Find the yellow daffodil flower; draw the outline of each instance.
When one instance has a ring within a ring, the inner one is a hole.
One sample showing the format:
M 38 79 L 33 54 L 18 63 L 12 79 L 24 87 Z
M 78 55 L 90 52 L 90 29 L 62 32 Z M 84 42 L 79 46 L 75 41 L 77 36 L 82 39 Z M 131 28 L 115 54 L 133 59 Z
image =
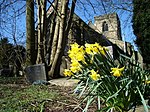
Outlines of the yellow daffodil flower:
M 69 69 L 65 69 L 64 71 L 64 75 L 67 76 L 71 77 L 69 76 L 73 75 L 71 71 Z
M 71 58 L 75 56 L 75 54 L 77 54 L 79 50 L 79 45 L 76 43 L 72 44 L 71 45 L 71 50 L 68 51 L 69 57 Z
M 70 67 L 71 72 L 76 73 L 82 69 L 79 67 L 72 67 L 74 66 Z
M 147 74 L 145 81 L 145 84 L 150 84 L 150 74 Z
M 74 73 L 75 73 L 81 70 L 81 66 L 79 62 L 76 60 L 71 60 L 72 64 L 71 62 L 70 67 L 71 65 L 70 70 Z
M 76 43 L 70 45 L 73 52 L 74 50 L 74 52 L 77 51 L 78 51 L 79 47 L 80 46 Z
M 112 71 L 109 73 L 113 73 L 113 76 L 119 77 L 122 76 L 122 73 L 121 73 L 124 69 L 126 67 L 121 67 L 123 68 L 111 68 Z
M 68 51 L 69 56 L 71 59 L 72 60 L 83 61 L 84 62 L 85 61 L 84 56 L 85 52 L 83 48 L 85 47 L 81 46 L 81 47 L 76 43 L 71 45 L 71 50 Z
M 98 75 L 94 70 L 89 71 L 91 72 L 90 76 L 94 81 L 99 79 L 100 77 L 99 73 Z
M 145 82 L 146 84 L 150 84 L 150 80 L 146 80 Z
M 76 60 L 71 60 L 71 64 L 70 65 L 74 67 L 76 67 L 80 66 L 80 63 Z
M 99 52 L 103 55 L 107 54 L 106 53 L 105 51 L 109 50 L 108 49 L 104 47 L 103 47 L 97 43 L 93 44 L 85 44 L 85 48 L 86 46 L 85 50 L 87 54 L 89 54 L 93 55 L 99 53 Z
M 110 50 L 109 49 L 105 47 L 100 47 L 102 48 L 99 48 L 100 53 L 105 56 L 106 55 L 106 51 Z
M 94 54 L 98 53 L 99 52 L 99 48 L 101 48 L 101 47 L 98 43 L 94 43 L 96 44 L 93 44 L 93 49 L 92 49 Z
M 93 54 L 92 51 L 92 44 L 87 44 L 86 42 L 85 46 L 85 50 L 87 54 Z
M 84 61 L 85 59 L 83 54 L 79 52 L 80 53 L 76 54 L 75 59 L 76 57 L 76 60 L 80 61 Z

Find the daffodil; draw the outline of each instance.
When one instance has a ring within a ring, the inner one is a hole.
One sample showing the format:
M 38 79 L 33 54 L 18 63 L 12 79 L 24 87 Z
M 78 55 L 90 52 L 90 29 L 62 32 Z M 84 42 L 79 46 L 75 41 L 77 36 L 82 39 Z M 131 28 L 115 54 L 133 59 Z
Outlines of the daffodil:
M 71 77 L 69 76 L 73 75 L 71 71 L 69 69 L 65 69 L 64 71 L 64 75 L 67 76 Z
M 145 82 L 145 84 L 150 84 L 150 75 L 148 74 L 147 74 Z
M 86 46 L 86 51 L 88 54 L 92 54 L 93 55 L 99 53 L 99 49 L 100 45 L 97 43 L 93 44 L 88 44 L 84 45 Z
M 85 44 L 85 50 L 87 54 L 89 54 L 93 55 L 98 53 L 102 53 L 100 54 L 105 55 L 107 50 L 109 50 L 107 48 L 103 47 L 97 43 L 93 44 Z
M 85 50 L 87 54 L 93 54 L 92 49 L 92 44 L 90 44 L 86 43 L 85 46 Z
M 71 43 L 71 47 L 72 51 L 77 52 L 78 52 L 79 49 L 79 45 L 76 43 L 72 44 Z
M 111 68 L 112 71 L 109 73 L 113 73 L 113 76 L 119 77 L 122 76 L 122 73 L 121 73 L 124 69 L 126 67 L 121 67 L 123 68 Z
M 70 65 L 74 67 L 76 67 L 80 66 L 80 63 L 76 60 L 71 60 L 71 64 Z
M 71 62 L 70 67 L 71 65 L 70 70 L 74 73 L 75 73 L 81 70 L 81 64 L 76 60 L 71 60 L 72 64 Z
M 71 59 L 78 53 L 79 49 L 79 45 L 76 43 L 72 44 L 71 45 L 71 50 L 68 51 L 69 56 Z
M 72 66 L 73 67 L 70 67 L 71 72 L 76 73 L 80 71 L 82 69 L 80 67 L 76 67 Z
M 94 80 L 98 80 L 100 77 L 99 73 L 98 75 L 94 70 L 89 71 L 91 72 L 90 77 Z
M 106 51 L 110 50 L 109 49 L 105 47 L 100 47 L 99 50 L 101 54 L 105 56 L 106 55 Z
M 145 82 L 146 84 L 150 84 L 150 80 L 146 80 Z
M 83 46 L 79 46 L 76 42 L 75 44 L 73 44 L 72 43 L 71 48 L 68 52 L 69 56 L 71 59 L 72 60 L 83 61 L 84 62 L 85 61 L 84 56 L 85 52 L 83 48 Z
M 93 49 L 92 49 L 94 54 L 97 54 L 99 51 L 100 46 L 101 47 L 98 43 L 94 43 L 96 44 L 93 44 Z

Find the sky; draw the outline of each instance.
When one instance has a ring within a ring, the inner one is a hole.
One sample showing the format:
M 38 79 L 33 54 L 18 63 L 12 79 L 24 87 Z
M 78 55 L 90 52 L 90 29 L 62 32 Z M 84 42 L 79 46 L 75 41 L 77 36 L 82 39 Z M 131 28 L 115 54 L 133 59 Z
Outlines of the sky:
M 26 30 L 25 26 L 26 22 L 25 24 L 25 10 L 26 5 L 25 3 L 27 2 L 20 0 L 18 0 L 18 2 L 13 3 L 13 0 L 10 0 L 8 3 L 8 0 L 4 0 L 6 1 L 2 4 L 1 5 L 2 1 L 0 1 L 0 10 L 1 8 L 0 15 L 0 38 L 2 38 L 7 37 L 11 43 L 15 44 L 15 41 L 20 44 L 23 45 L 25 42 L 25 28 Z M 7 4 L 11 4 L 12 5 L 7 5 Z M 12 2 L 13 4 L 10 3 Z
M 107 13 L 111 13 L 115 12 L 118 14 L 121 24 L 121 31 L 124 42 L 125 41 L 129 42 L 137 49 L 135 45 L 134 46 L 135 35 L 133 33 L 132 24 L 131 19 L 132 21 L 132 12 L 128 11 L 127 10 L 132 10 L 132 6 L 129 4 L 133 1 L 131 0 L 77 0 L 75 11 L 76 14 L 81 17 L 81 19 L 87 23 L 91 20 L 94 24 L 94 17 L 96 16 L 103 15 Z M 3 34 L 4 37 L 9 37 L 10 41 L 14 43 L 14 37 L 16 37 L 17 44 L 18 43 L 25 44 L 25 38 L 26 26 L 25 5 L 25 0 L 19 0 L 19 2 L 15 3 L 13 6 L 13 7 L 5 9 L 5 17 L 2 16 L 4 15 L 0 15 L 0 24 L 3 28 L 0 33 L 0 37 Z M 15 18 L 17 19 L 10 19 L 14 16 L 18 14 L 20 14 L 21 15 Z M 20 12 L 15 13 L 13 12 L 18 10 L 16 9 L 19 9 L 22 8 Z M 122 3 L 127 3 L 124 5 L 122 5 L 123 7 L 120 7 L 120 4 L 124 4 Z M 122 8 L 124 7 L 127 9 L 125 10 L 120 9 Z M 109 2 L 112 1 L 113 1 L 113 3 Z M 15 32 L 15 33 L 12 32 L 16 31 Z M 7 17 L 6 15 L 7 12 Z M 6 22 L 3 22 L 4 21 Z

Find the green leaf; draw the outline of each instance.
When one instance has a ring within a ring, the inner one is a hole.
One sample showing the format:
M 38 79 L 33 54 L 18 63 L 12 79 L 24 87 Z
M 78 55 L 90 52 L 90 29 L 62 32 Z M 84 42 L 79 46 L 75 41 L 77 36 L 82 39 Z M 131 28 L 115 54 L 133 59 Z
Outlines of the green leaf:
M 82 89 L 81 85 L 82 87 L 83 81 L 81 81 L 74 90 L 74 95 L 81 87 Z
M 97 98 L 98 102 L 98 110 L 100 110 L 100 104 L 101 106 L 100 100 L 100 96 L 98 94 L 98 100 Z
M 89 106 L 92 102 L 94 99 L 94 97 L 89 97 L 85 108 L 84 108 L 83 112 L 87 112 Z
M 140 91 L 138 86 L 136 87 L 140 95 L 142 102 L 142 103 L 144 107 L 145 112 L 148 112 L 148 108 L 144 99 L 143 95 L 141 93 L 141 91 Z
M 86 84 L 84 88 L 82 90 L 79 96 L 79 98 L 82 96 L 87 87 L 89 82 L 89 77 L 86 82 Z
M 131 85 L 132 80 L 130 80 L 126 85 L 126 86 L 119 89 L 116 93 L 111 96 L 107 98 L 106 102 L 110 99 L 117 96 L 119 92 L 125 88 L 127 88 L 130 83 Z

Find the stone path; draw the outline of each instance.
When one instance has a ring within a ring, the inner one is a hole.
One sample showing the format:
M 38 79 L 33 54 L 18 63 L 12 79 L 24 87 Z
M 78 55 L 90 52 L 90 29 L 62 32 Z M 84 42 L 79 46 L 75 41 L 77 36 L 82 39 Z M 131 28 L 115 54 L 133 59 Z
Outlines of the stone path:
M 73 79 L 64 78 L 61 78 L 57 79 L 53 79 L 49 81 L 48 82 L 55 85 L 62 86 L 73 86 L 77 85 L 78 81 L 79 80 Z

